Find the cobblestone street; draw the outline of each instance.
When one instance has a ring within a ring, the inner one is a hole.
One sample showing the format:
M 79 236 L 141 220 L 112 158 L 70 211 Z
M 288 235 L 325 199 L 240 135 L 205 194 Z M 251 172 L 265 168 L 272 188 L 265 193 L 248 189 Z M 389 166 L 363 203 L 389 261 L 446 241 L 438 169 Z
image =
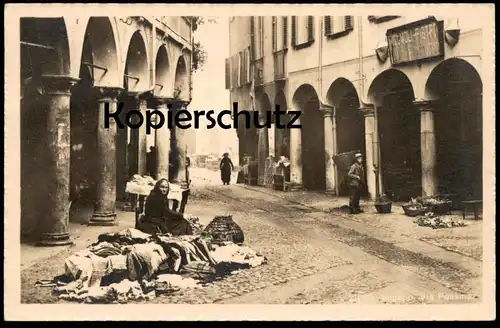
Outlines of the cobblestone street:
M 230 214 L 245 232 L 245 244 L 268 257 L 268 264 L 248 270 L 242 270 L 222 280 L 213 282 L 201 288 L 185 290 L 157 297 L 153 303 L 263 303 L 286 304 L 362 303 L 364 304 L 383 303 L 411 304 L 416 303 L 467 303 L 480 301 L 481 275 L 481 262 L 422 242 L 432 249 L 415 251 L 396 240 L 393 244 L 357 229 L 350 229 L 344 221 L 357 223 L 337 214 L 329 213 L 239 185 L 222 186 L 206 176 L 197 175 L 193 184 L 193 193 L 187 208 L 188 213 L 198 216 L 203 224 L 207 224 L 215 215 Z M 42 261 L 34 262 L 22 271 L 22 302 L 37 303 L 62 302 L 52 295 L 49 288 L 33 287 L 37 279 L 48 279 L 64 271 L 64 258 L 77 249 L 87 246 L 83 244 L 68 248 Z M 121 227 L 132 226 L 132 216 L 123 212 Z M 374 234 L 384 234 L 378 228 Z

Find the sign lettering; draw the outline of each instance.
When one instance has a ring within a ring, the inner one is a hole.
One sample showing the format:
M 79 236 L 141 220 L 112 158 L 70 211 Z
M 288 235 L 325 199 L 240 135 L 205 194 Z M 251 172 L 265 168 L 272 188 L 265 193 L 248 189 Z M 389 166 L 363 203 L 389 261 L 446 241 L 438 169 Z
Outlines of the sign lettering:
M 394 65 L 442 56 L 444 55 L 444 50 L 442 36 L 442 25 L 434 19 L 426 19 L 415 23 L 395 28 L 387 31 L 387 37 L 389 48 L 391 63 Z

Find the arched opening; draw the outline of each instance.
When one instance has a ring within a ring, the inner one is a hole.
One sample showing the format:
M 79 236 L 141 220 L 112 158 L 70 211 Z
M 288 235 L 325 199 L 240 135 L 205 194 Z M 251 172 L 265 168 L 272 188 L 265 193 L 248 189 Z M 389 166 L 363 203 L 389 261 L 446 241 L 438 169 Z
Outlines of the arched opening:
M 155 89 L 155 93 L 159 96 L 168 96 L 167 94 L 169 78 L 169 64 L 167 51 L 165 46 L 163 44 L 158 50 L 156 57 L 155 66 L 156 82 Z
M 290 130 L 286 128 L 289 120 L 287 115 L 280 115 L 280 121 L 279 123 L 282 127 L 285 126 L 285 128 L 279 128 L 276 123 L 275 130 L 275 148 L 276 158 L 279 158 L 281 156 L 285 156 L 286 158 L 290 158 Z M 285 112 L 287 111 L 287 105 L 286 98 L 284 92 L 280 91 L 277 95 L 275 99 L 275 106 L 274 111 L 278 105 L 279 106 L 279 110 Z
M 189 73 L 186 62 L 183 56 L 180 56 L 177 62 L 175 74 L 174 97 L 183 100 L 189 100 Z
M 138 31 L 132 35 L 127 52 L 124 75 L 124 85 L 125 91 L 122 98 L 119 100 L 123 102 L 123 112 L 124 117 L 130 110 L 139 110 L 140 103 L 131 95 L 146 91 L 150 88 L 148 57 L 145 42 L 139 30 Z M 128 180 L 135 174 L 140 173 L 140 163 L 145 162 L 146 157 L 146 140 L 141 143 L 139 129 L 132 129 L 126 126 L 126 131 L 120 131 L 120 137 L 124 140 L 126 134 L 127 142 L 126 160 L 128 168 L 126 175 Z M 135 114 L 133 117 L 138 118 Z
M 422 194 L 421 171 L 420 130 L 420 114 L 413 103 L 414 99 L 413 87 L 405 74 L 398 70 L 390 69 L 376 77 L 369 89 L 369 97 L 375 98 L 377 107 L 380 150 L 380 168 L 382 175 L 382 191 L 395 201 L 405 201 Z
M 181 145 L 183 142 L 183 135 L 189 132 L 185 131 L 180 131 L 179 129 L 173 128 L 171 131 L 169 161 L 170 164 L 169 179 L 174 180 L 179 176 L 180 164 L 182 160 L 182 153 L 185 149 L 185 145 Z M 176 64 L 175 75 L 173 97 L 179 100 L 189 100 L 189 76 L 187 66 L 184 58 L 181 54 Z M 176 107 L 171 110 L 176 111 Z
M 170 79 L 169 70 L 169 63 L 167 49 L 165 45 L 161 45 L 157 52 L 155 62 L 155 81 L 154 94 L 158 97 L 166 97 L 170 96 L 167 91 L 170 90 L 169 83 Z M 155 130 L 154 132 L 147 136 L 147 149 L 146 162 L 147 170 L 153 177 L 157 177 L 157 165 L 158 147 L 164 144 L 170 145 L 170 129 L 168 133 L 162 133 L 169 128 L 165 124 L 161 130 Z M 159 137 L 165 140 L 158 140 Z M 152 104 L 153 108 L 157 104 Z M 153 119 L 157 119 L 159 117 L 153 117 Z M 167 150 L 170 151 L 170 146 Z
M 323 115 L 319 108 L 319 99 L 316 92 L 312 86 L 308 85 L 303 85 L 298 88 L 293 97 L 294 110 L 300 110 L 302 113 L 300 117 L 302 127 L 301 131 L 302 149 L 302 176 L 304 188 L 310 190 L 325 190 L 326 186 L 326 171 L 324 157 L 325 157 L 324 134 L 324 126 Z
M 149 87 L 149 73 L 147 51 L 145 42 L 140 32 L 138 31 L 132 35 L 127 52 L 127 57 L 125 65 L 124 86 L 128 91 L 133 92 L 146 91 Z
M 47 200 L 48 188 L 53 177 L 46 175 L 46 166 L 51 164 L 49 155 L 50 147 L 47 141 L 48 125 L 48 110 L 44 97 L 38 91 L 42 74 L 61 75 L 69 75 L 70 68 L 69 45 L 65 23 L 62 18 L 20 18 L 21 88 L 20 112 L 21 126 L 21 212 L 21 234 L 23 238 L 36 234 L 39 222 L 48 215 Z
M 474 199 L 482 199 L 482 81 L 477 71 L 468 63 L 461 59 L 452 58 L 444 61 L 435 68 L 430 75 L 425 89 L 431 97 L 437 99 L 433 105 L 435 109 L 436 163 L 436 171 L 439 182 L 439 192 L 456 196 L 459 200 Z
M 335 110 L 337 150 L 337 154 L 353 151 L 359 151 L 364 154 L 365 152 L 365 134 L 364 117 L 359 110 L 359 99 L 355 87 L 349 80 L 342 78 L 338 78 L 331 85 L 327 93 L 327 101 L 335 106 Z M 349 195 L 349 189 L 347 176 L 348 168 L 337 167 L 337 178 L 340 197 Z M 367 189 L 365 184 L 364 194 L 366 195 Z
M 257 108 L 260 112 L 260 115 L 263 115 L 264 121 L 267 125 L 258 129 L 258 156 L 259 162 L 258 164 L 259 178 L 263 178 L 262 184 L 267 185 L 270 183 L 272 165 L 272 161 L 268 161 L 267 159 L 275 156 L 274 146 L 275 136 L 275 123 L 274 116 L 272 113 L 271 103 L 266 92 L 258 92 L 257 95 L 258 103 Z

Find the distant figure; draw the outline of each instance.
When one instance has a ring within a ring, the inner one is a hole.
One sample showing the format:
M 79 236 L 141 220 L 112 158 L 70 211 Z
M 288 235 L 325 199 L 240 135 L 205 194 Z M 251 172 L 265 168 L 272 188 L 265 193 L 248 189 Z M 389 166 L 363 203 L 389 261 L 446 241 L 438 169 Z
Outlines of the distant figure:
M 228 185 L 230 184 L 231 174 L 234 168 L 234 166 L 230 158 L 228 153 L 224 153 L 222 158 L 220 162 L 221 178 L 223 185 Z
M 146 162 L 147 168 L 147 173 L 152 177 L 156 177 L 156 150 L 155 146 L 151 146 L 150 148 L 150 152 L 147 155 L 147 164 Z
M 360 202 L 361 190 L 365 183 L 365 175 L 363 165 L 362 166 L 363 161 L 362 154 L 356 152 L 355 156 L 354 163 L 352 164 L 348 173 L 350 193 L 350 201 L 349 205 L 352 214 L 356 214 L 364 212 L 360 209 L 359 200 Z

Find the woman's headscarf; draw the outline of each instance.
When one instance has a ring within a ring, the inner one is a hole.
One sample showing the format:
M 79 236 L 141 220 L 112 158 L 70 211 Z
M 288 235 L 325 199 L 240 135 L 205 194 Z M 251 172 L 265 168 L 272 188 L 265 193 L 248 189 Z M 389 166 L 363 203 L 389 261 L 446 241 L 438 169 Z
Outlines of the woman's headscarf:
M 170 190 L 170 185 L 168 179 L 164 178 L 162 178 L 158 180 L 155 185 L 151 192 L 150 196 L 163 196 L 160 189 L 160 185 L 164 182 L 167 182 L 168 188 L 169 188 L 167 192 L 164 196 L 166 197 L 168 194 Z

